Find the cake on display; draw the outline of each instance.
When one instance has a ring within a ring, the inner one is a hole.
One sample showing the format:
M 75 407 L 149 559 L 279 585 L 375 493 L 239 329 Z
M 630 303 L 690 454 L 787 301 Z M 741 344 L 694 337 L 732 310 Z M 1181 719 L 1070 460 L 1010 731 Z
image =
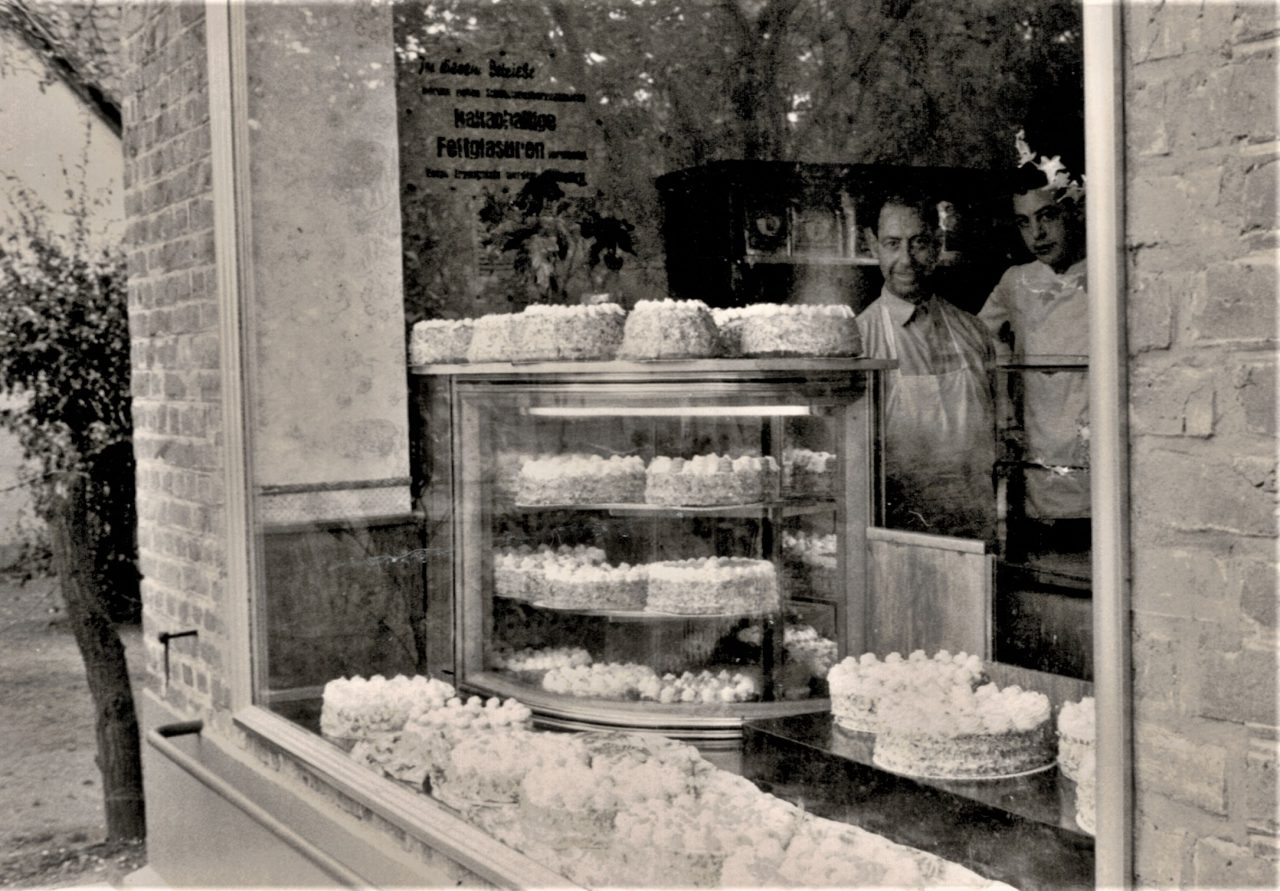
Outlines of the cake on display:
M 545 590 L 544 579 L 547 566 L 581 566 L 601 564 L 605 559 L 605 552 L 598 548 L 584 545 L 572 546 L 562 545 L 556 548 L 544 545 L 535 550 L 525 545 L 515 548 L 501 549 L 494 554 L 494 591 L 497 596 L 526 601 L 536 600 L 543 595 Z
M 638 302 L 626 319 L 623 339 L 617 357 L 627 359 L 690 359 L 715 357 L 718 352 L 718 336 L 715 323 L 706 304 L 696 300 L 677 301 L 666 299 L 658 301 L 644 300 Z
M 379 674 L 366 679 L 360 676 L 332 679 L 323 688 L 320 724 L 321 734 L 336 740 L 359 740 L 378 734 L 399 731 L 416 713 L 441 706 L 456 694 L 454 688 L 445 682 L 420 676 L 409 677 L 398 675 L 388 680 Z
M 737 350 L 731 354 L 749 357 L 790 356 L 795 357 L 850 357 L 860 355 L 861 345 L 854 313 L 849 306 L 841 304 L 783 304 L 760 303 L 721 311 L 714 316 L 728 350 Z
M 643 501 L 645 485 L 645 463 L 637 456 L 612 456 L 607 459 L 595 454 L 566 454 L 527 461 L 521 467 L 517 483 L 517 502 L 524 505 L 565 505 L 619 503 L 638 503 Z
M 835 533 L 822 534 L 799 530 L 795 532 L 786 529 L 782 536 L 782 550 L 784 566 L 790 587 L 797 591 L 830 595 L 843 589 L 837 584 L 838 556 L 838 542 Z
M 834 453 L 795 447 L 783 450 L 783 490 L 788 496 L 798 498 L 822 498 L 833 497 L 836 491 L 837 457 Z
M 410 343 L 410 360 L 413 365 L 453 363 L 466 362 L 475 322 L 468 319 L 458 320 L 427 320 L 416 322 L 411 330 Z
M 1091 836 L 1096 833 L 1096 752 L 1090 750 L 1084 756 L 1079 766 L 1076 790 L 1076 800 L 1075 819 L 1078 826 Z
M 770 611 L 778 608 L 778 588 L 775 568 L 770 561 L 733 557 L 712 557 L 652 563 L 647 565 L 649 581 L 648 610 L 684 615 L 740 614 L 749 615 Z
M 544 672 L 560 668 L 575 668 L 592 664 L 592 657 L 585 648 L 567 646 L 565 647 L 529 647 L 514 651 L 500 649 L 492 655 L 491 661 L 494 669 L 520 673 Z
M 778 468 L 774 458 L 746 455 L 735 458 L 714 453 L 701 455 L 689 459 L 660 456 L 651 461 L 646 471 L 645 502 L 652 504 L 674 506 L 700 506 L 742 504 L 757 502 L 775 497 L 777 493 Z
M 847 730 L 876 733 L 881 727 L 881 707 L 892 702 L 947 697 L 953 688 L 970 691 L 983 680 L 982 661 L 976 656 L 942 650 L 931 658 L 919 649 L 904 660 L 899 653 L 891 653 L 882 661 L 874 653 L 866 653 L 859 657 L 848 657 L 833 667 L 828 674 L 833 716 L 837 725 Z
M 615 828 L 629 882 L 644 887 L 702 887 L 719 885 L 725 862 L 736 850 L 768 851 L 780 857 L 802 818 L 801 809 L 761 792 L 750 781 L 720 770 L 708 775 L 696 791 L 669 798 L 653 797 L 618 812 Z
M 583 748 L 574 736 L 514 730 L 506 733 L 479 733 L 460 740 L 449 752 L 440 769 L 432 772 L 432 793 L 446 802 L 465 805 L 480 804 L 513 804 L 518 801 L 521 783 L 530 771 L 541 765 L 578 766 L 585 768 L 587 761 Z
M 571 563 L 549 562 L 543 570 L 541 594 L 536 605 L 561 609 L 638 611 L 644 609 L 647 593 L 647 573 L 644 566 L 634 566 L 624 563 L 614 566 L 603 563 Z
M 514 332 L 518 313 L 484 315 L 474 321 L 471 338 L 467 353 L 467 361 L 472 363 L 495 362 L 507 362 L 512 359 Z
M 626 312 L 616 303 L 591 305 L 533 305 L 518 315 L 512 330 L 512 346 L 511 357 L 513 361 L 587 360 L 610 360 L 614 357 L 622 340 Z
M 557 667 L 548 671 L 541 683 L 544 690 L 553 693 L 582 698 L 637 699 L 642 685 L 658 680 L 653 668 L 635 663 L 595 663 L 589 665 Z
M 784 629 L 785 675 L 784 686 L 807 684 L 811 678 L 825 679 L 837 659 L 838 649 L 835 641 L 822 636 L 810 625 L 787 624 Z M 762 645 L 763 633 L 759 625 L 751 625 L 737 632 L 738 640 L 756 647 Z
M 1058 735 L 1058 760 L 1061 771 L 1070 779 L 1078 781 L 1080 766 L 1086 755 L 1094 750 L 1096 731 L 1096 712 L 1094 697 L 1085 697 L 1079 702 L 1070 702 L 1063 705 L 1059 713 L 1057 729 Z
M 908 775 L 945 779 L 983 779 L 1007 777 L 1040 770 L 1054 763 L 1055 751 L 1050 730 L 1051 707 L 1046 695 L 1014 686 L 1003 688 L 987 683 L 974 690 L 962 685 L 952 685 L 948 692 L 939 687 L 921 694 L 880 701 L 879 729 L 873 751 L 873 763 L 887 770 Z
M 760 684 L 752 673 L 722 669 L 717 672 L 705 669 L 698 672 L 687 671 L 678 676 L 673 673 L 643 679 L 638 688 L 639 698 L 667 704 L 721 704 L 750 701 L 760 698 Z

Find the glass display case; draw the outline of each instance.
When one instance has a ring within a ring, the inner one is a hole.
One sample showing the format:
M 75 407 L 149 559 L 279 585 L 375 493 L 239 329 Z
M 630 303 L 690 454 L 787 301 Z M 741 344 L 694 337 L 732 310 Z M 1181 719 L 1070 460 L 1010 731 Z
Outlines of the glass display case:
M 879 360 L 771 359 L 415 367 L 424 436 L 420 501 L 427 517 L 428 660 L 432 671 L 477 694 L 519 697 L 549 727 L 627 726 L 705 740 L 736 739 L 744 720 L 827 709 L 825 671 L 834 660 L 863 650 L 866 597 L 865 532 L 881 513 L 879 454 L 880 371 L 890 364 Z

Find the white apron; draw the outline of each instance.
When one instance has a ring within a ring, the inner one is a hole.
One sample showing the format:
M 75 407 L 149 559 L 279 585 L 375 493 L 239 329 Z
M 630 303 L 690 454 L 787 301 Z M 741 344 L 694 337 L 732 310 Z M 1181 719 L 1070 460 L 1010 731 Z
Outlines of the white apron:
M 973 364 L 965 354 L 945 315 L 940 316 L 962 365 L 958 369 L 940 374 L 906 375 L 899 370 L 887 395 L 885 468 L 888 481 L 887 504 L 889 526 L 933 533 L 987 539 L 994 537 L 995 500 L 992 477 L 995 456 L 994 415 L 987 368 Z M 884 303 L 880 307 L 890 359 L 898 360 L 896 330 Z

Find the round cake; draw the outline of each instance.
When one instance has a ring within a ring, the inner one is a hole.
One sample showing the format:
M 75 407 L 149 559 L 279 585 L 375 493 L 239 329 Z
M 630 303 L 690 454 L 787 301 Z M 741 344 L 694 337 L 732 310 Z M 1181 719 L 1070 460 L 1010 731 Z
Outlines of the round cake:
M 638 688 L 640 698 L 667 704 L 724 704 L 757 700 L 760 695 L 760 686 L 756 678 L 748 673 L 723 669 L 716 673 L 705 669 L 699 672 L 685 671 L 680 676 L 670 673 L 643 679 Z
M 547 565 L 542 575 L 542 592 L 537 604 L 541 606 L 562 609 L 614 610 L 642 610 L 645 605 L 647 590 L 647 575 L 644 566 L 594 564 L 553 562 Z
M 1061 708 L 1058 720 L 1058 762 L 1063 774 L 1078 782 L 1080 766 L 1087 754 L 1093 751 L 1096 732 L 1095 719 L 1096 711 L 1094 697 L 1085 697 L 1079 702 L 1065 703 Z
M 744 456 L 733 458 L 712 453 L 697 456 L 691 459 L 662 457 L 653 458 L 646 471 L 645 502 L 652 504 L 675 506 L 702 506 L 752 503 L 777 497 L 778 466 L 772 457 Z
M 517 502 L 524 505 L 564 505 L 618 503 L 638 503 L 644 501 L 645 473 L 643 460 L 635 456 L 612 456 L 606 459 L 598 455 L 568 454 L 527 461 L 522 465 L 517 483 Z
M 649 589 L 647 609 L 657 612 L 685 615 L 756 614 L 776 609 L 778 605 L 778 588 L 775 568 L 771 562 L 746 558 L 710 557 L 648 564 Z
M 512 329 L 512 357 L 514 361 L 574 360 L 608 360 L 614 357 L 622 340 L 626 314 L 622 307 L 613 303 L 585 306 L 533 305 L 518 315 Z
M 1084 755 L 1079 767 L 1076 789 L 1076 806 L 1075 819 L 1078 826 L 1090 835 L 1094 835 L 1096 831 L 1096 752 L 1090 751 Z
M 762 303 L 743 308 L 733 322 L 737 329 L 737 337 L 741 354 L 750 357 L 781 356 L 857 356 L 862 350 L 854 313 L 849 306 L 841 304 L 787 305 Z
M 1055 751 L 1050 730 L 1051 708 L 1045 695 L 1015 686 L 1001 688 L 989 683 L 974 690 L 957 684 L 948 691 L 880 702 L 880 720 L 873 753 L 873 762 L 884 769 L 903 774 L 943 779 L 974 780 L 1006 777 L 1038 770 L 1054 763 Z
M 546 672 L 553 669 L 586 666 L 592 664 L 592 657 L 585 648 L 567 647 L 528 647 L 518 650 L 499 650 L 492 655 L 491 661 L 494 669 L 522 673 Z
M 831 597 L 839 594 L 844 588 L 838 584 L 838 540 L 834 533 L 816 534 L 801 530 L 794 532 L 785 529 L 782 538 L 783 564 L 790 590 Z
M 715 323 L 707 306 L 701 301 L 676 301 L 665 299 L 660 301 L 639 301 L 626 319 L 623 339 L 618 351 L 619 358 L 633 359 L 713 358 L 718 352 L 718 337 Z
M 433 770 L 432 793 L 449 802 L 460 804 L 509 804 L 517 802 L 524 777 L 537 765 L 580 765 L 584 770 L 587 764 L 581 744 L 571 735 L 515 730 L 503 733 L 478 733 L 461 740 L 452 748 L 438 776 Z
M 497 596 L 526 601 L 537 600 L 545 594 L 545 573 L 549 565 L 564 566 L 592 565 L 603 563 L 605 559 L 605 552 L 598 548 L 584 545 L 572 546 L 562 545 L 557 549 L 543 544 L 536 551 L 525 545 L 512 549 L 502 549 L 494 554 L 494 592 Z
M 411 330 L 410 345 L 410 362 L 416 365 L 466 362 L 474 326 L 473 320 L 425 320 L 415 323 Z
M 471 338 L 467 353 L 467 361 L 474 363 L 489 362 L 508 362 L 512 360 L 514 330 L 518 314 L 488 314 L 474 320 Z
M 916 650 L 905 660 L 896 652 L 889 654 L 882 662 L 874 653 L 866 653 L 859 657 L 848 657 L 832 668 L 827 677 L 832 704 L 832 714 L 838 726 L 858 732 L 877 732 L 882 725 L 881 709 L 891 702 L 947 697 L 953 688 L 970 691 L 983 680 L 982 661 L 976 656 L 942 650 L 929 659 L 922 650 Z
M 834 496 L 836 489 L 837 462 L 834 453 L 801 448 L 788 448 L 783 451 L 783 490 L 788 496 L 798 498 L 825 498 Z
M 657 680 L 657 676 L 653 669 L 637 663 L 595 663 L 589 665 L 560 667 L 549 670 L 542 679 L 541 686 L 548 692 L 580 698 L 638 699 L 640 688 Z
M 441 731 L 423 731 L 406 729 L 394 733 L 384 734 L 360 741 L 351 749 L 351 757 L 359 763 L 413 787 L 417 791 L 422 791 L 424 780 L 434 771 L 440 771 L 456 741 Z
M 440 706 L 456 695 L 454 688 L 445 682 L 420 676 L 409 677 L 398 675 L 389 680 L 379 674 L 366 679 L 360 676 L 334 679 L 326 683 L 323 691 L 320 727 L 322 735 L 338 740 L 359 740 L 378 734 L 401 730 L 412 715 L 422 710 Z
M 619 810 L 615 826 L 629 885 L 658 887 L 719 887 L 723 866 L 730 855 L 746 850 L 769 854 L 778 861 L 803 818 L 801 809 L 761 791 L 747 779 L 722 771 L 714 771 L 700 782 L 696 791 L 669 798 L 653 797 Z
M 477 696 L 471 696 L 465 702 L 456 696 L 441 705 L 418 710 L 411 714 L 405 725 L 406 730 L 427 734 L 437 731 L 443 731 L 457 739 L 479 731 L 497 731 L 515 729 L 532 729 L 532 713 L 528 707 L 514 699 L 501 700 L 494 696 L 484 700 Z

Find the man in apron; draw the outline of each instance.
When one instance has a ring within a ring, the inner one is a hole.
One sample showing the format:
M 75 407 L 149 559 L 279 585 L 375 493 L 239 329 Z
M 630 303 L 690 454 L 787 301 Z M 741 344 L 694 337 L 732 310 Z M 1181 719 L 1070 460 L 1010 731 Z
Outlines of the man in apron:
M 1026 246 L 1036 260 L 1007 270 L 978 315 L 995 337 L 998 357 L 1031 360 L 1088 353 L 1088 325 L 1083 188 L 1061 169 L 1049 175 L 1043 166 L 1029 161 L 1016 174 L 1012 202 L 1016 222 Z M 1021 375 L 1023 456 L 1028 463 L 1024 474 L 1027 529 L 1018 532 L 1031 538 L 1075 540 L 1086 536 L 1090 511 L 1090 482 L 1088 468 L 1088 373 L 1060 371 L 1052 373 L 1026 372 Z
M 928 283 L 939 255 L 937 204 L 916 196 L 896 195 L 886 198 L 873 220 L 870 244 L 885 280 L 881 294 L 857 318 L 866 356 L 898 360 L 899 368 L 886 374 L 885 457 L 887 526 L 896 528 L 989 540 L 994 536 L 995 501 L 992 480 L 994 441 L 992 385 L 993 346 L 987 330 L 976 318 L 933 294 Z

